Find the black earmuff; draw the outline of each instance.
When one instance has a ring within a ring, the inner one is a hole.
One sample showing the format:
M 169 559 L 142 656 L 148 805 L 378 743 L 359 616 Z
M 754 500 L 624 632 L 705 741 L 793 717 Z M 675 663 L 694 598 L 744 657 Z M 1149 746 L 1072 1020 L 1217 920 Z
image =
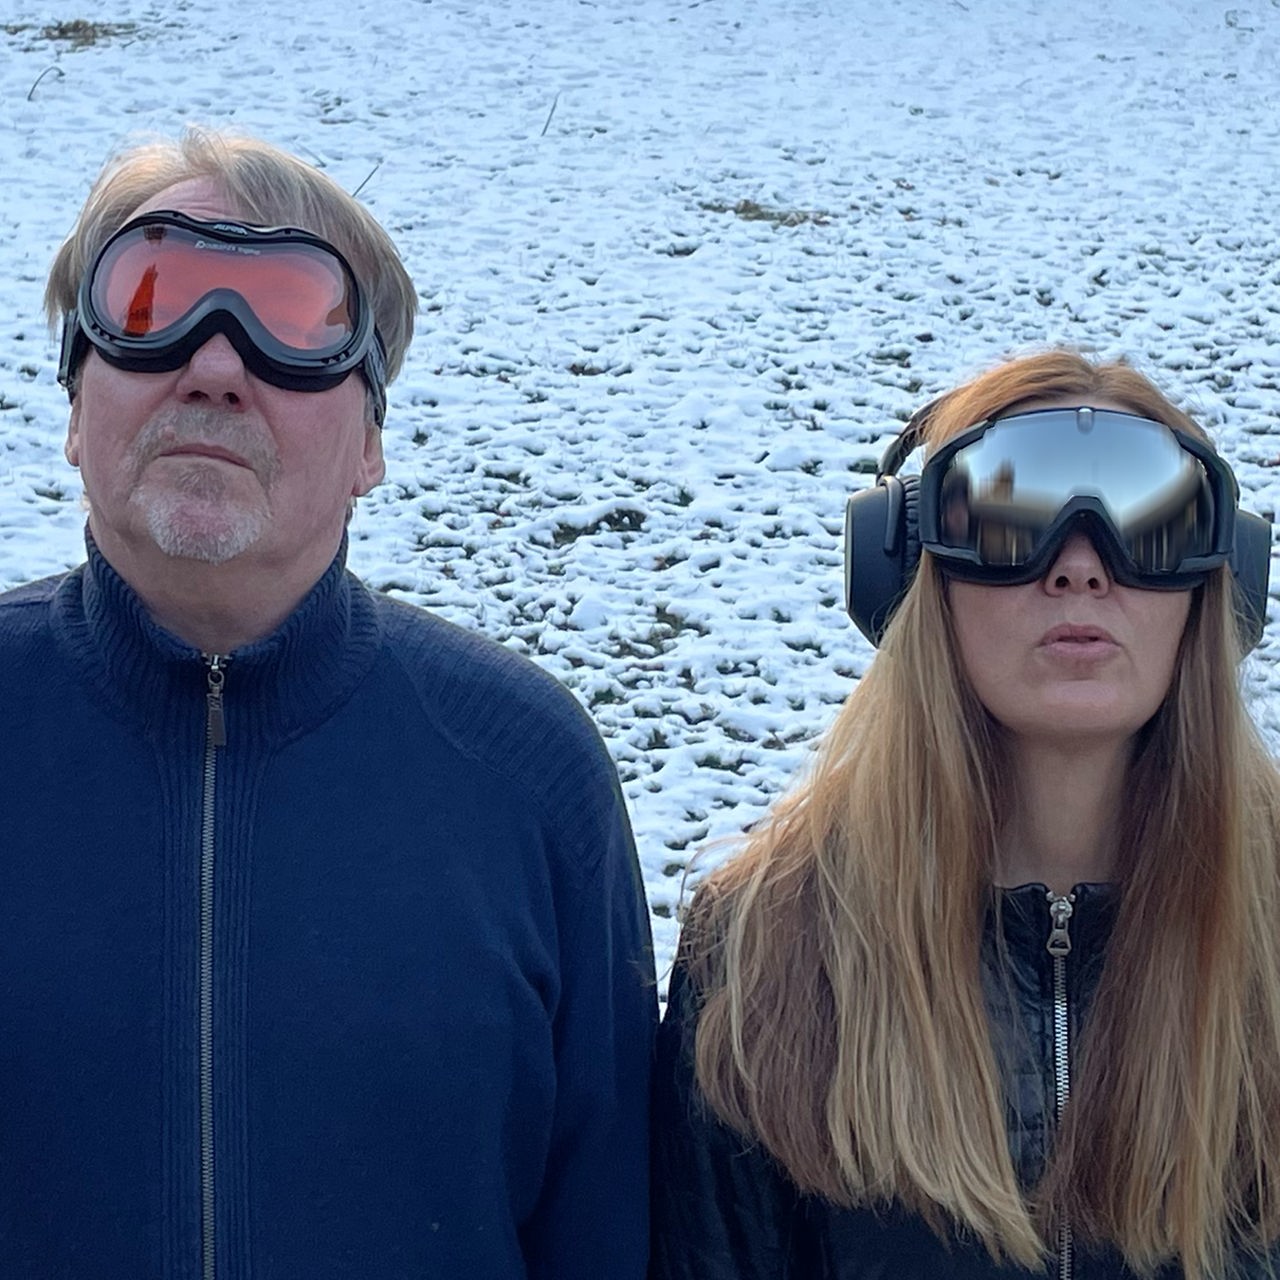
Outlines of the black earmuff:
M 912 583 L 920 558 L 918 477 L 896 474 L 909 455 L 923 444 L 926 424 L 940 400 L 935 399 L 916 412 L 886 450 L 878 467 L 874 486 L 851 495 L 846 506 L 844 551 L 845 569 L 845 607 L 852 621 L 873 645 L 878 647 L 895 610 Z M 1265 630 L 1271 543 L 1271 522 L 1251 512 L 1236 510 L 1234 542 L 1229 561 L 1235 583 L 1236 609 L 1243 651 L 1247 653 L 1261 641 Z
M 1253 513 L 1237 510 L 1233 546 L 1229 561 L 1235 584 L 1236 610 L 1243 650 L 1246 654 L 1261 642 L 1265 630 L 1271 544 L 1271 522 Z
M 878 647 L 892 614 L 911 584 L 919 562 L 920 550 L 918 527 L 919 479 L 896 474 L 908 456 L 924 443 L 924 427 L 938 402 L 933 400 L 916 412 L 889 446 L 878 465 L 874 486 L 851 495 L 845 509 L 845 605 L 850 618 L 871 643 Z

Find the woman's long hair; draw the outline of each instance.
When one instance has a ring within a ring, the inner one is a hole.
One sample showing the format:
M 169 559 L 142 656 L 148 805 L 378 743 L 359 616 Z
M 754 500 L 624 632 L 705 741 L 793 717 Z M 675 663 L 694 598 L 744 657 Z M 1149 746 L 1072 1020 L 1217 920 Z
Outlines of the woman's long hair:
M 1177 1256 L 1189 1280 L 1220 1276 L 1236 1243 L 1262 1245 L 1280 1234 L 1280 784 L 1239 696 L 1239 637 L 1227 567 L 1197 589 L 1168 696 L 1137 742 L 1127 777 L 1118 918 L 1092 1015 L 1082 1036 L 1072 1095 L 1045 1177 L 1029 1199 L 1020 1192 L 1010 1153 L 1004 1097 L 980 982 L 981 921 L 992 891 L 996 842 L 1010 805 L 1003 733 L 977 701 L 958 663 L 943 581 L 927 552 L 876 659 L 840 711 L 810 775 L 702 886 L 692 905 L 681 949 L 703 998 L 696 1040 L 697 1080 L 714 1112 L 769 1150 L 801 1189 L 843 1205 L 903 1203 L 943 1234 L 956 1227 L 979 1236 L 994 1257 L 1036 1266 L 1055 1223 L 1068 1214 L 1078 1235 L 1114 1242 L 1139 1273 Z M 1202 436 L 1198 428 L 1130 367 L 1054 352 L 1009 362 L 940 400 L 927 427 L 930 445 L 1013 405 L 1052 396 L 1111 402 Z

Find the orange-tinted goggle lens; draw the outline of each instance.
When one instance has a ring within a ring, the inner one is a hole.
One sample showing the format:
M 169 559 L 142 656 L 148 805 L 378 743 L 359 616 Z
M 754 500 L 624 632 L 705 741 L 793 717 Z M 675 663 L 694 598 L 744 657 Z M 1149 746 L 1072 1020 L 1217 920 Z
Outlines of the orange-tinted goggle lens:
M 243 298 L 265 329 L 284 346 L 303 352 L 321 352 L 343 347 L 355 329 L 352 289 L 341 262 L 316 244 L 226 243 L 172 225 L 149 224 L 112 242 L 98 263 L 91 291 L 96 316 L 124 337 L 141 337 L 160 333 L 178 323 L 211 293 L 227 289 Z

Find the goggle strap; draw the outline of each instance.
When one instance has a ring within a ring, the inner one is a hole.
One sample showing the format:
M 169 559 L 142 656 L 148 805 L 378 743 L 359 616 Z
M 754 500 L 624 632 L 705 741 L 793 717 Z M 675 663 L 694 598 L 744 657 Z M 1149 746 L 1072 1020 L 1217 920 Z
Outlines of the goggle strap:
M 78 308 L 74 308 L 64 316 L 61 332 L 59 364 L 57 376 L 58 383 L 66 389 L 71 397 L 75 370 L 87 354 L 88 339 L 82 328 Z
M 925 443 L 925 429 L 934 411 L 946 397 L 944 395 L 936 397 L 914 412 L 897 437 L 891 441 L 880 461 L 877 473 L 877 479 L 896 474 L 909 456 Z

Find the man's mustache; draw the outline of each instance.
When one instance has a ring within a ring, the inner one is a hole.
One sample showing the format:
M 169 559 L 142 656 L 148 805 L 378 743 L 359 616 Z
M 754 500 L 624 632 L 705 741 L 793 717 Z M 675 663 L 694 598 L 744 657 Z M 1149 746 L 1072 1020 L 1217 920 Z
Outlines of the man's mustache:
M 169 406 L 162 409 L 142 427 L 129 450 L 136 474 L 140 474 L 154 458 L 178 448 L 194 445 L 216 446 L 234 454 L 248 464 L 266 488 L 274 481 L 279 471 L 279 459 L 269 433 L 247 423 L 242 415 L 207 406 Z

